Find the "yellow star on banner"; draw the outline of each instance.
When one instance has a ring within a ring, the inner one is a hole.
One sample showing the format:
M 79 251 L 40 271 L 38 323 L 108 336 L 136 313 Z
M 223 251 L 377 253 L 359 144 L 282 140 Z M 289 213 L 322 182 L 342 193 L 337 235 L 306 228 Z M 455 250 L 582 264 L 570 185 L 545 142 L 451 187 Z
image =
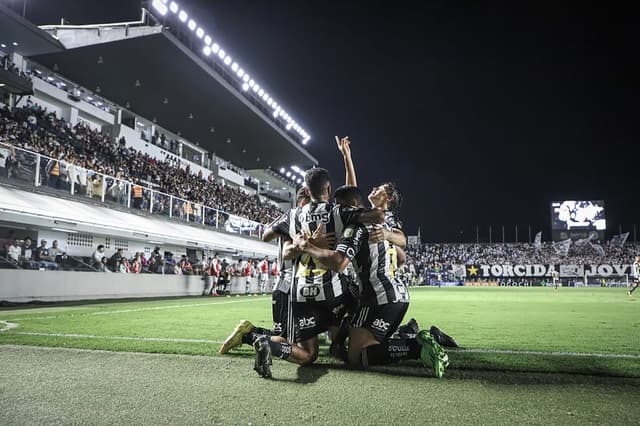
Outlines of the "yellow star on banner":
M 477 277 L 478 272 L 478 268 L 475 267 L 475 265 L 471 265 L 471 266 L 467 268 L 470 276 L 474 276 L 475 274 Z

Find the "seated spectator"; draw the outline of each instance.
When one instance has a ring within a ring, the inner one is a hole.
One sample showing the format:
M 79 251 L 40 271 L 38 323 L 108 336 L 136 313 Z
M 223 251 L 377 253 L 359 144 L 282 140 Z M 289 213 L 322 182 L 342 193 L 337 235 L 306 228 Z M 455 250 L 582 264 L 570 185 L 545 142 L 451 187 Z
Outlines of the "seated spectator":
M 108 263 L 109 259 L 107 257 L 103 256 L 98 266 L 98 270 L 101 272 L 113 272 L 109 269 L 108 265 Z
M 142 270 L 141 253 L 136 253 L 136 254 L 130 263 L 130 273 L 139 274 Z
M 97 268 L 100 268 L 103 262 L 104 254 L 104 245 L 97 245 L 97 249 L 93 252 L 92 256 L 93 266 Z
M 46 245 L 47 245 L 47 240 L 41 240 L 41 245 L 34 250 L 33 253 L 34 260 L 39 263 L 39 267 L 50 270 L 56 270 L 60 267 L 54 262 L 55 258 L 51 257 L 49 250 Z
M 28 269 L 38 269 L 39 266 L 37 262 L 34 261 L 33 254 L 34 249 L 32 245 L 32 241 L 30 237 L 26 237 L 24 240 L 24 243 L 21 249 L 21 255 L 20 259 L 22 263 L 23 268 Z
M 155 247 L 154 251 L 152 252 L 149 260 L 148 265 L 149 272 L 154 273 L 164 273 L 164 266 L 165 262 L 160 252 L 160 247 Z
M 173 253 L 169 252 L 167 252 L 164 262 L 165 266 L 165 273 L 174 274 L 176 273 L 176 268 L 177 264 L 174 258 L 173 257 Z
M 193 268 L 191 263 L 187 257 L 186 255 L 182 255 L 180 260 L 179 262 L 179 266 L 182 274 L 187 275 L 192 275 L 193 273 Z
M 20 261 L 21 251 L 19 240 L 16 238 L 11 245 L 8 246 L 7 251 L 7 257 L 11 260 L 17 263 L 18 262 Z
M 114 272 L 118 272 L 119 263 L 121 263 L 123 256 L 122 250 L 121 248 L 116 250 L 116 251 L 111 257 L 108 262 L 109 266 Z

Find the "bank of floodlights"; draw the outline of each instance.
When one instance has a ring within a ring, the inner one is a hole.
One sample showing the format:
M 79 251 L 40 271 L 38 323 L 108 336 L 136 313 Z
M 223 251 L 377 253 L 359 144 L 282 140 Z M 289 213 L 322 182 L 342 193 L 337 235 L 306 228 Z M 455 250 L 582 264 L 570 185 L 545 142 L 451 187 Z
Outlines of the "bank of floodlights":
M 230 68 L 231 72 L 239 79 L 243 91 L 248 93 L 251 89 L 259 101 L 263 102 L 267 107 L 271 108 L 274 119 L 284 121 L 287 132 L 292 130 L 302 138 L 302 144 L 306 145 L 311 137 L 263 88 L 235 61 L 229 56 L 225 50 L 208 35 L 203 28 L 198 26 L 196 22 L 193 18 L 189 19 L 189 14 L 184 10 L 181 9 L 175 1 L 165 0 L 152 0 L 152 6 L 160 15 L 164 16 L 171 12 L 171 15 L 176 15 L 181 22 L 186 24 L 189 29 L 194 32 L 198 38 L 203 40 L 204 44 L 202 51 L 205 56 L 210 57 L 216 57 L 226 66 Z

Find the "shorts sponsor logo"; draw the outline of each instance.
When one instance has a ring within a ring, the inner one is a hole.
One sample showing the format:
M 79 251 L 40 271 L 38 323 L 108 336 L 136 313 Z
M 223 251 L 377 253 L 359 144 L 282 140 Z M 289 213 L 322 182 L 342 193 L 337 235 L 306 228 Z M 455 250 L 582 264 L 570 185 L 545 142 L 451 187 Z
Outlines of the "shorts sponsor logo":
M 316 318 L 314 317 L 303 317 L 299 319 L 299 328 L 301 329 L 305 329 L 312 328 L 316 326 Z
M 389 327 L 390 327 L 390 323 L 386 322 L 382 318 L 378 318 L 373 322 L 372 327 L 379 330 L 384 332 L 388 331 Z
M 410 348 L 408 346 L 404 345 L 391 345 L 388 347 L 388 351 L 391 352 L 409 352 Z
M 320 288 L 317 286 L 305 286 L 300 288 L 300 292 L 301 296 L 308 298 L 311 298 L 319 296 L 320 292 Z

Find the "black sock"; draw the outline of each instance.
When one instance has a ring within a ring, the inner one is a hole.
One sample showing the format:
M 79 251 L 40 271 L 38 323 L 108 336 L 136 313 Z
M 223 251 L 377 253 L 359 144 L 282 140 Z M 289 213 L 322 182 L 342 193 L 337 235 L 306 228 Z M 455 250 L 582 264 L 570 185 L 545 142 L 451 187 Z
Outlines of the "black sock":
M 292 349 L 291 344 L 284 342 L 279 342 L 269 341 L 272 354 L 274 357 L 278 357 L 285 360 L 291 355 Z
M 376 345 L 373 345 L 363 349 L 361 357 L 362 366 L 365 368 L 372 365 L 384 365 L 396 362 L 405 359 L 418 359 L 420 355 L 420 346 L 416 339 L 391 339 Z
M 250 332 L 242 336 L 242 341 L 244 344 L 253 345 L 253 344 L 256 339 L 257 338 L 263 334 L 259 333 L 256 333 L 253 331 Z
M 251 332 L 257 334 L 269 336 L 272 336 L 273 334 L 272 330 L 254 326 L 253 328 L 252 326 Z
M 637 286 L 633 286 L 629 293 L 631 294 L 632 293 L 639 287 Z

